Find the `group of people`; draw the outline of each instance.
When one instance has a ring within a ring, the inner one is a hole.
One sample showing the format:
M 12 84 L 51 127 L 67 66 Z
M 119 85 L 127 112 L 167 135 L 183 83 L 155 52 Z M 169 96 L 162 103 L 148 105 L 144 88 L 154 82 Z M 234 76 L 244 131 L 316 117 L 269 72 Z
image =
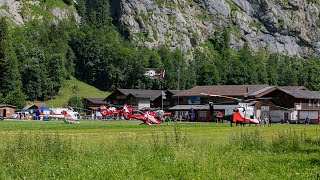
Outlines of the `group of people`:
M 304 123 L 307 125 L 311 124 L 310 123 L 310 121 L 311 121 L 309 116 L 308 116 L 304 119 Z M 320 126 L 320 114 L 318 117 L 318 123 Z
M 192 122 L 196 119 L 195 118 L 191 118 L 191 116 L 187 114 L 187 115 L 184 116 L 180 115 L 179 116 L 175 115 L 170 116 L 171 121 L 180 122 L 184 121 L 187 122 Z
M 271 126 L 272 122 L 271 120 L 271 116 L 269 115 L 270 116 L 265 116 L 262 121 L 260 117 L 258 117 L 259 125 L 261 125 L 263 123 L 264 126 Z

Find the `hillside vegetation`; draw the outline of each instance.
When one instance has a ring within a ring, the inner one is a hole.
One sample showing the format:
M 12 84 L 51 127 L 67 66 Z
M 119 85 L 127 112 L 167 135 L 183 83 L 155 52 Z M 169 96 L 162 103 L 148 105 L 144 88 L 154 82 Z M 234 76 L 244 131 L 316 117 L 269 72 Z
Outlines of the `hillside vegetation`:
M 105 91 L 102 91 L 94 87 L 76 79 L 77 78 L 71 77 L 71 79 L 66 81 L 62 88 L 61 88 L 56 96 L 51 100 L 49 100 L 45 102 L 48 107 L 61 107 L 69 104 L 68 103 L 69 98 L 74 96 L 86 98 L 103 98 L 107 97 L 110 93 Z

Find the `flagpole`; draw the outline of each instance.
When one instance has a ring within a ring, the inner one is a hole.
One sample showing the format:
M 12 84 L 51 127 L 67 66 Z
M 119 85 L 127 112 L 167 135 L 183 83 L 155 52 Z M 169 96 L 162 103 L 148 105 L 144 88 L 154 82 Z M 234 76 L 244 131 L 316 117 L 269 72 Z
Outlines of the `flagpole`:
M 161 98 L 162 100 L 162 104 L 161 102 L 162 106 L 162 111 L 163 109 L 163 90 L 162 93 L 160 94 L 162 94 Z

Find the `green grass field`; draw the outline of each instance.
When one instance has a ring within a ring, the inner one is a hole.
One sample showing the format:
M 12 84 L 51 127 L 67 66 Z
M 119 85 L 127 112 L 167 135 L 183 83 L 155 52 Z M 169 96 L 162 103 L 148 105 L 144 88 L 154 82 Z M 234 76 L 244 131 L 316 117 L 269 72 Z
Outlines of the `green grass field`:
M 274 125 L 270 127 L 229 127 L 229 124 L 200 123 L 187 124 L 183 123 L 179 124 L 172 122 L 168 124 L 145 126 L 136 121 L 83 121 L 79 124 L 65 124 L 60 121 L 43 122 L 39 121 L 28 121 L 24 122 L 10 121 L 0 121 L 0 140 L 0 179 L 317 179 L 320 175 L 320 136 L 318 132 L 320 126 L 314 125 L 309 126 L 299 125 Z

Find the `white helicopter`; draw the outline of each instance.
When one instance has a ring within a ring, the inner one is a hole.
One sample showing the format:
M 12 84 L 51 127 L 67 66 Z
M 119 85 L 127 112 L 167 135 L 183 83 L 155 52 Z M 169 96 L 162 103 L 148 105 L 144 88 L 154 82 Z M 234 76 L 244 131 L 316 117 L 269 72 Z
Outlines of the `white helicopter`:
M 244 100 L 232 97 L 220 95 L 215 95 L 211 94 L 201 93 L 203 95 L 214 97 L 218 97 L 235 100 L 236 101 L 238 102 L 238 107 L 234 109 L 234 112 L 231 119 L 230 120 L 231 123 L 242 124 L 259 124 L 258 118 L 257 120 L 254 110 L 254 107 L 251 106 L 255 104 L 255 101 L 249 100 Z M 246 102 L 247 101 L 249 102 Z
M 165 76 L 165 70 L 158 72 L 154 70 L 148 70 L 144 75 L 148 76 L 152 78 L 157 78 L 155 77 L 164 78 Z
M 61 111 L 57 112 L 53 112 L 53 111 L 48 109 L 44 109 L 38 108 L 40 117 L 41 119 L 45 119 L 45 117 L 47 117 L 55 119 L 61 119 L 65 122 L 69 124 L 79 124 L 80 122 L 79 123 L 80 118 L 80 114 L 77 112 L 72 109 L 74 108 L 69 107 L 67 108 L 63 108 Z

